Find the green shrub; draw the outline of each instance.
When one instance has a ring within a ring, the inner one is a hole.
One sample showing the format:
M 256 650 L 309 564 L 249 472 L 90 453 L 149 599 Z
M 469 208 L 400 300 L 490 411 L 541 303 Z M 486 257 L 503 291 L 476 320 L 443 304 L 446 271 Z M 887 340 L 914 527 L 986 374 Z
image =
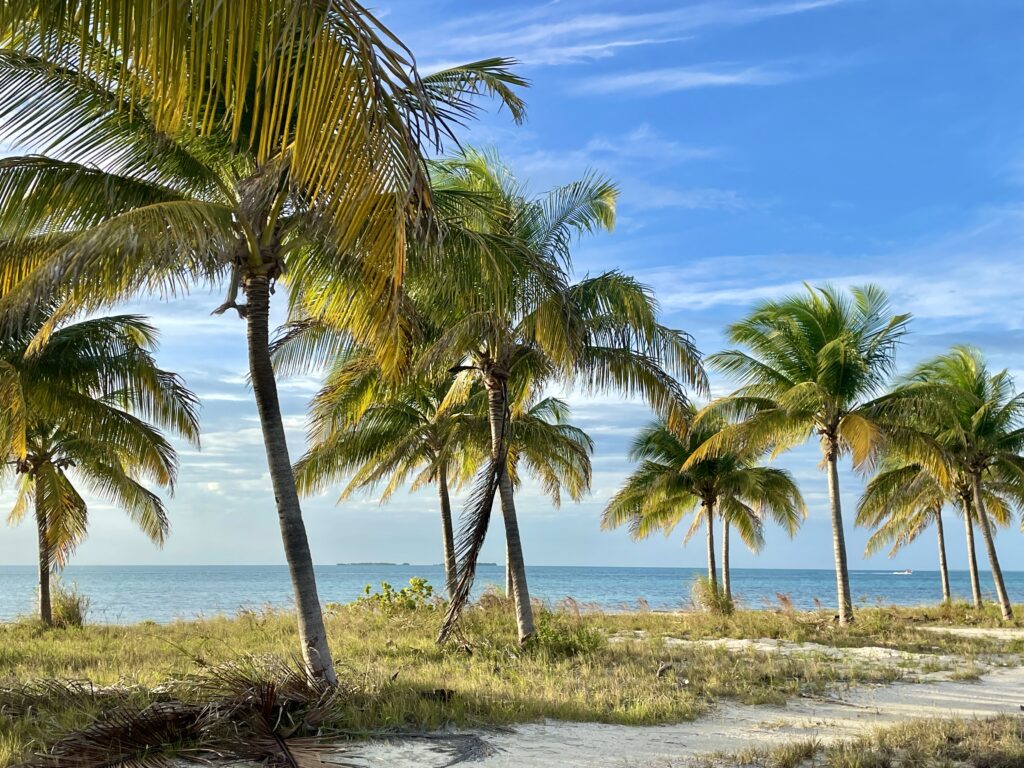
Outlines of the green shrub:
M 698 609 L 717 615 L 728 616 L 733 614 L 735 606 L 732 600 L 726 593 L 707 577 L 702 576 L 695 579 L 692 588 L 692 601 Z
M 51 606 L 53 626 L 59 628 L 82 627 L 85 623 L 90 604 L 90 599 L 79 591 L 77 584 L 65 586 L 59 580 L 54 580 L 51 586 Z
M 606 643 L 605 634 L 595 627 L 587 624 L 580 616 L 560 611 L 541 610 L 535 613 L 535 635 L 532 642 L 534 647 L 547 653 L 556 658 L 565 658 L 591 654 L 603 648 Z
M 353 604 L 390 614 L 428 609 L 433 611 L 437 606 L 438 602 L 434 597 L 433 588 L 426 579 L 415 577 L 410 579 L 408 587 L 397 590 L 389 583 L 385 581 L 380 583 L 380 591 L 374 592 L 371 584 L 364 587 L 364 596 L 357 599 Z M 329 603 L 328 608 L 332 607 Z

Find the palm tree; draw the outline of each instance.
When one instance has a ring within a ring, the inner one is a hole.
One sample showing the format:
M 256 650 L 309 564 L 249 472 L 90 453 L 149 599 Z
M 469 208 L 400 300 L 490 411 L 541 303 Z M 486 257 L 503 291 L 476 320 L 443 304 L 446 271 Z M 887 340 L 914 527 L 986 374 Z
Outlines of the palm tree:
M 43 345 L 31 345 L 38 322 L 20 334 L 0 337 L 0 392 L 6 408 L 0 418 L 4 475 L 12 471 L 18 478 L 16 501 L 7 521 L 15 525 L 31 512 L 35 519 L 38 536 L 40 620 L 47 626 L 51 625 L 50 573 L 62 567 L 87 534 L 89 509 L 76 486 L 123 509 L 153 542 L 162 544 L 170 528 L 162 500 L 145 486 L 145 481 L 172 490 L 177 470 L 176 452 L 157 427 L 165 428 L 197 445 L 199 433 L 195 399 L 177 375 L 160 369 L 152 357 L 157 331 L 139 316 L 125 315 L 97 318 L 58 326 Z
M 813 434 L 819 436 L 828 478 L 840 624 L 847 624 L 853 616 L 838 478 L 838 458 L 849 452 L 856 467 L 865 466 L 880 442 L 880 430 L 873 420 L 871 399 L 880 393 L 893 369 L 895 348 L 906 331 L 909 315 L 892 315 L 886 293 L 871 284 L 842 293 L 833 287 L 807 287 L 805 293 L 761 303 L 744 319 L 729 327 L 730 341 L 747 349 L 731 349 L 709 357 L 711 366 L 739 380 L 740 389 L 710 407 L 737 420 L 695 453 L 692 462 L 712 455 L 730 445 L 773 446 L 777 451 L 806 442 Z
M 734 527 L 751 550 L 758 551 L 763 545 L 763 521 L 767 516 L 784 527 L 792 536 L 807 513 L 800 492 L 789 473 L 784 470 L 757 465 L 758 453 L 723 452 L 718 456 L 692 461 L 695 452 L 727 425 L 712 415 L 696 420 L 696 412 L 691 412 L 688 427 L 681 433 L 663 421 L 655 421 L 640 432 L 631 445 L 629 459 L 640 463 L 606 507 L 602 517 L 602 529 L 611 529 L 627 524 L 633 539 L 645 539 L 658 530 L 668 536 L 686 516 L 693 515 L 686 542 L 704 526 L 706 535 L 708 581 L 718 590 L 715 559 L 714 528 L 716 517 L 722 518 L 724 531 Z M 723 534 L 723 592 L 731 599 L 727 538 Z
M 426 80 L 397 66 L 401 57 L 370 30 L 374 23 L 357 4 L 332 0 L 336 15 L 297 10 L 290 18 L 277 2 L 265 7 L 272 39 L 277 30 L 301 68 L 275 48 L 267 81 L 231 75 L 227 84 L 254 86 L 256 101 L 223 102 L 220 90 L 210 91 L 210 101 L 174 107 L 191 121 L 170 117 L 164 89 L 176 75 L 164 69 L 162 36 L 107 42 L 119 52 L 148 40 L 153 47 L 120 70 L 116 92 L 105 87 L 112 80 L 88 68 L 98 64 L 91 49 L 78 56 L 64 47 L 3 51 L 0 93 L 5 95 L 3 118 L 11 136 L 45 144 L 47 156 L 9 157 L 0 162 L 0 314 L 5 319 L 59 290 L 67 311 L 98 308 L 138 293 L 180 294 L 197 282 L 228 282 L 228 298 L 215 312 L 235 309 L 246 321 L 250 378 L 261 424 L 286 557 L 295 593 L 302 653 L 313 675 L 335 682 L 310 551 L 287 448 L 269 347 L 269 308 L 276 281 L 287 277 L 292 296 L 306 296 L 305 310 L 346 317 L 359 314 L 350 325 L 372 343 L 401 335 L 377 333 L 394 314 L 392 297 L 399 295 L 409 222 L 431 212 L 420 142 L 429 126 L 439 127 L 437 108 L 450 120 L 470 114 L 469 96 L 481 92 L 498 93 L 519 118 L 521 106 L 509 86 L 523 84 L 496 59 L 438 73 Z M 275 113 L 276 98 L 262 92 L 268 80 L 284 87 L 299 103 Z M 64 23 L 94 22 L 91 5 L 73 19 L 50 19 L 60 40 Z M 238 71 L 247 71 L 247 48 L 236 48 Z M 196 8 L 219 19 L 221 11 L 196 0 Z M 329 103 L 334 119 L 314 124 Z M 224 29 L 231 35 L 250 22 L 231 22 Z M 148 78 L 134 71 L 149 62 L 155 67 Z M 101 42 L 110 31 L 102 23 L 94 32 Z M 319 92 L 324 102 L 317 108 L 306 103 Z M 126 22 L 135 11 L 135 3 L 124 3 Z M 181 45 L 206 43 L 188 38 Z M 180 86 L 195 97 L 193 85 Z M 198 25 L 204 42 L 211 36 Z M 0 28 L 10 20 L 0 13 Z
M 478 247 L 461 249 L 453 260 L 458 277 L 426 280 L 418 297 L 433 326 L 443 330 L 419 357 L 423 370 L 449 369 L 457 374 L 456 389 L 479 383 L 487 394 L 491 445 L 490 464 L 474 497 L 476 503 L 460 539 L 461 560 L 459 583 L 440 637 L 446 638 L 468 597 L 494 496 L 500 498 L 520 640 L 524 641 L 535 633 L 512 483 L 507 461 L 510 408 L 526 392 L 540 391 L 547 382 L 577 383 L 590 391 L 613 390 L 645 397 L 666 412 L 686 399 L 673 374 L 698 387 L 704 386 L 703 370 L 689 336 L 659 324 L 656 304 L 648 288 L 615 271 L 570 284 L 568 278 L 573 242 L 580 235 L 612 227 L 617 192 L 612 184 L 592 175 L 537 198 L 530 197 L 496 158 L 472 150 L 435 166 L 435 188 L 476 198 L 484 194 L 490 205 L 477 207 L 465 225 L 479 233 Z
M 856 525 L 875 529 L 865 547 L 865 557 L 890 547 L 890 558 L 934 525 L 936 531 L 941 588 L 944 603 L 951 599 L 942 511 L 947 504 L 952 504 L 966 523 L 969 569 L 973 600 L 976 607 L 981 607 L 981 595 L 973 540 L 972 497 L 960 484 L 945 485 L 923 465 L 903 462 L 887 457 L 878 473 L 867 485 L 858 505 Z M 1000 525 L 1009 525 L 1013 504 L 1005 490 L 987 483 L 983 492 L 990 519 Z
M 340 502 L 356 491 L 386 483 L 379 500 L 383 503 L 407 483 L 413 491 L 427 484 L 436 483 L 439 496 L 446 581 L 449 597 L 453 596 L 457 574 L 450 495 L 451 486 L 462 486 L 489 454 L 489 444 L 481 441 L 481 425 L 486 426 L 486 402 L 479 392 L 462 402 L 448 400 L 451 380 L 430 381 L 413 379 L 397 383 L 386 378 L 367 354 L 356 354 L 340 359 L 330 370 L 323 388 L 313 400 L 311 412 L 310 448 L 295 466 L 299 493 L 312 493 L 347 478 Z M 564 423 L 569 411 L 563 402 L 549 398 L 519 408 L 513 415 L 509 440 L 509 471 L 515 485 L 519 484 L 519 464 L 541 481 L 543 489 L 558 506 L 562 488 L 578 501 L 589 487 L 592 443 L 583 431 Z
M 930 425 L 939 458 L 945 460 L 949 477 L 963 479 L 965 500 L 969 499 L 986 550 L 1003 619 L 1011 619 L 1013 614 L 996 551 L 989 508 L 992 502 L 985 492 L 989 483 L 1011 492 L 1017 492 L 1024 477 L 1024 394 L 1016 393 L 1012 378 L 1006 370 L 990 374 L 981 352 L 972 347 L 956 346 L 949 352 L 919 365 L 910 376 L 907 383 L 894 394 L 893 402 L 916 409 Z

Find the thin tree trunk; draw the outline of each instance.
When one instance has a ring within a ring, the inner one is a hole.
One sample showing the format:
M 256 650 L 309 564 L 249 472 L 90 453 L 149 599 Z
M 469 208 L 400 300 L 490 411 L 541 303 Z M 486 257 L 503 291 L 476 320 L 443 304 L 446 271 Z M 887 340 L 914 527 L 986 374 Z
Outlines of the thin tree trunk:
M 718 590 L 717 573 L 715 558 L 714 533 L 714 501 L 706 501 L 705 505 L 707 537 L 707 565 L 708 579 L 716 594 Z
M 978 567 L 977 562 L 972 511 L 969 499 L 965 499 L 964 510 L 965 534 L 973 604 L 975 608 L 981 608 L 983 604 Z
M 980 487 L 981 483 L 980 477 L 975 476 L 972 481 L 974 501 L 978 516 L 979 524 L 990 565 L 997 596 L 1003 619 L 1008 620 L 1013 618 L 1013 613 L 1006 589 L 994 542 L 992 533 Z
M 935 518 L 941 584 L 944 603 L 950 603 L 951 597 L 948 570 L 944 537 L 944 532 L 941 509 L 936 511 Z
M 512 590 L 516 609 L 518 630 L 520 643 L 524 643 L 535 631 L 532 610 L 526 576 L 525 564 L 515 506 L 513 486 L 507 471 L 506 421 L 506 395 L 504 378 L 489 373 L 487 377 L 487 386 L 489 406 L 489 418 L 492 436 L 492 457 L 498 464 L 499 477 L 498 489 L 506 535 L 507 563 L 511 576 Z
M 50 555 L 48 539 L 48 527 L 46 517 L 40 502 L 41 492 L 37 481 L 36 488 L 35 515 L 37 524 L 38 552 L 39 618 L 44 626 L 48 627 L 52 626 L 51 590 L 50 579 Z
M 507 598 L 514 598 L 514 589 L 515 589 L 513 580 L 511 559 L 509 555 L 508 549 L 506 546 L 505 555 L 505 594 Z
M 731 584 L 730 561 L 729 543 L 730 527 L 728 521 L 723 517 L 722 525 L 723 529 L 722 538 L 722 590 L 727 600 L 731 601 Z
M 298 614 L 298 627 L 304 660 L 311 674 L 332 684 L 337 682 L 317 590 L 312 560 L 288 450 L 269 347 L 269 280 L 264 274 L 246 278 L 248 350 L 251 382 L 259 414 L 278 514 L 284 548 L 295 595 Z
M 853 618 L 853 610 L 850 589 L 846 547 L 843 526 L 836 451 L 830 447 L 827 457 L 829 493 L 833 535 L 833 544 L 837 584 L 837 599 L 840 625 L 847 625 Z
M 447 476 L 447 467 L 442 463 L 438 473 L 438 487 L 442 524 L 443 550 L 446 584 L 449 599 L 453 599 L 457 575 L 457 567 L 455 551 L 453 524 Z

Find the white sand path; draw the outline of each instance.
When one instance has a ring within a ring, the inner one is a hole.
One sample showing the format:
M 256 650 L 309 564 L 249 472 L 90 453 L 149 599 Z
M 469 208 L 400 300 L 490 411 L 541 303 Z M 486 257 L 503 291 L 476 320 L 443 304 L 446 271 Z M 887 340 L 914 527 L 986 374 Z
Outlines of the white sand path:
M 430 739 L 407 739 L 358 745 L 336 760 L 364 768 L 439 768 L 456 764 L 484 768 L 661 768 L 685 764 L 687 758 L 718 751 L 733 751 L 753 746 L 770 746 L 802 739 L 830 740 L 857 735 L 875 727 L 921 718 L 993 716 L 1020 712 L 1024 703 L 1024 667 L 994 669 L 976 682 L 901 683 L 851 687 L 828 698 L 798 698 L 783 706 L 745 706 L 725 703 L 703 718 L 681 724 L 645 727 L 555 722 L 523 725 L 500 731 L 453 732 Z

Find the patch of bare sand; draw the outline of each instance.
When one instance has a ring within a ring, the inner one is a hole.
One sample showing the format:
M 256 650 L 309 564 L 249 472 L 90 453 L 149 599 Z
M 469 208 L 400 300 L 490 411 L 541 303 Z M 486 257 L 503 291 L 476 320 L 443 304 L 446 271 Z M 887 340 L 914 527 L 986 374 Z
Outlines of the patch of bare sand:
M 986 638 L 1009 641 L 1016 640 L 1024 640 L 1024 628 L 1001 628 L 967 627 L 925 626 L 921 626 L 917 629 L 930 632 L 941 633 L 970 638 Z
M 799 698 L 783 706 L 747 706 L 724 704 L 705 718 L 680 724 L 644 727 L 554 722 L 525 725 L 503 731 L 483 731 L 440 734 L 431 739 L 399 739 L 354 747 L 337 757 L 337 763 L 368 768 L 439 768 L 456 765 L 469 765 L 490 768 L 653 768 L 685 764 L 686 759 L 719 751 L 734 751 L 752 746 L 769 746 L 801 739 L 833 740 L 856 735 L 875 727 L 920 718 L 976 717 L 1019 712 L 1024 702 L 1024 668 L 996 669 L 977 682 L 948 682 L 851 687 L 828 698 Z

